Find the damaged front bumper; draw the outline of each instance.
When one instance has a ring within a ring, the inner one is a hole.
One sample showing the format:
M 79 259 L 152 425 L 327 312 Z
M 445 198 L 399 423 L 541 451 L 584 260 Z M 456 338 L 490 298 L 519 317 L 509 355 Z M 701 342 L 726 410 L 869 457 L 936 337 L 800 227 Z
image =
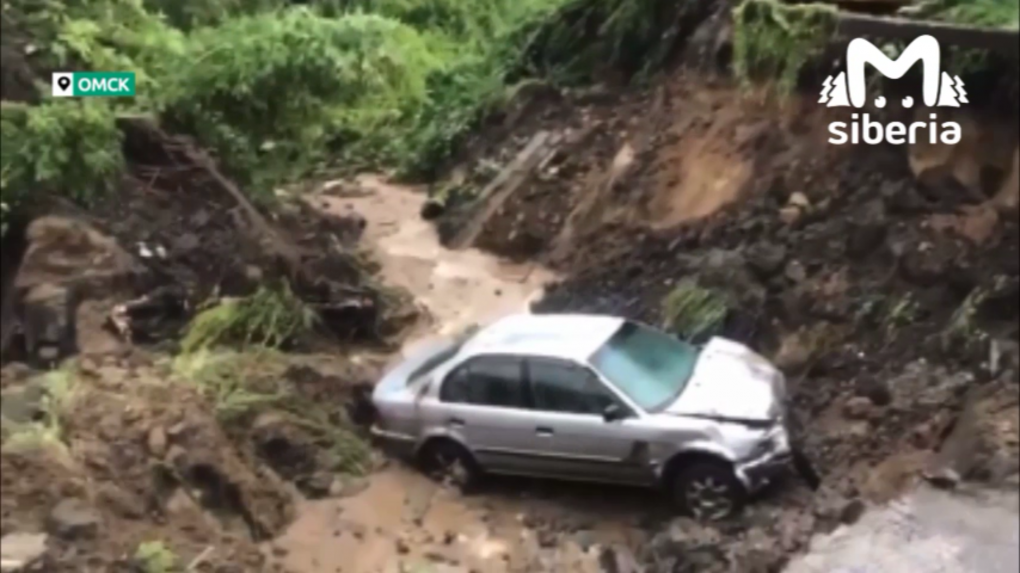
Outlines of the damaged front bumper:
M 793 453 L 790 443 L 789 436 L 785 428 L 779 427 L 769 439 L 767 450 L 762 454 L 740 463 L 736 464 L 736 474 L 748 491 L 752 493 L 756 492 L 767 486 L 790 469 L 793 458 Z

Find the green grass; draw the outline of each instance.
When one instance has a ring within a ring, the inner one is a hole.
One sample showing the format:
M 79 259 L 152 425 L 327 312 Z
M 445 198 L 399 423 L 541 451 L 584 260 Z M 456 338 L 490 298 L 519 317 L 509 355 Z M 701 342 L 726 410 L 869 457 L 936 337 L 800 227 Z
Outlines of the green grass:
M 187 354 L 221 345 L 234 344 L 274 348 L 278 348 L 310 332 L 316 326 L 318 319 L 313 310 L 308 307 L 285 284 L 278 286 L 263 286 L 250 297 L 219 300 L 210 307 L 198 313 L 188 325 L 181 343 L 182 351 Z
M 179 570 L 179 565 L 177 556 L 163 541 L 148 541 L 140 544 L 137 549 L 134 555 L 134 561 L 140 569 L 142 573 L 172 573 Z
M 726 296 L 713 290 L 699 286 L 695 281 L 684 281 L 675 287 L 662 301 L 663 328 L 677 334 L 685 340 L 698 341 L 720 332 L 729 313 L 730 303 Z
M 1016 0 L 928 0 L 919 3 L 909 9 L 909 13 L 912 17 L 994 28 L 1020 28 L 1020 1 Z

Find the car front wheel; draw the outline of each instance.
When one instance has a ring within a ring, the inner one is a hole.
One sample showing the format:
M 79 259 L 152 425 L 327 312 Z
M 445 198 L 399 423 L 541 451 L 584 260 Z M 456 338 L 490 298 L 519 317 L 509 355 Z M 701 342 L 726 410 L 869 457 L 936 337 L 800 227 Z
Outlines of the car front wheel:
M 736 513 L 743 505 L 746 493 L 743 486 L 734 474 L 732 469 L 721 463 L 699 462 L 678 471 L 672 483 L 673 497 L 680 507 L 694 518 L 704 521 L 718 521 L 729 517 Z

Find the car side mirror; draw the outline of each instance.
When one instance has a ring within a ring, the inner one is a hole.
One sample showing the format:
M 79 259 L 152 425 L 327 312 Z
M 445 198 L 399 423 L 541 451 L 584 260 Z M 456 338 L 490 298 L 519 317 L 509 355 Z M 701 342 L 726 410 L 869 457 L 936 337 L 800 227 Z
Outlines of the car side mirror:
M 608 423 L 620 420 L 626 417 L 625 413 L 619 405 L 615 404 L 609 404 L 603 411 L 603 420 Z

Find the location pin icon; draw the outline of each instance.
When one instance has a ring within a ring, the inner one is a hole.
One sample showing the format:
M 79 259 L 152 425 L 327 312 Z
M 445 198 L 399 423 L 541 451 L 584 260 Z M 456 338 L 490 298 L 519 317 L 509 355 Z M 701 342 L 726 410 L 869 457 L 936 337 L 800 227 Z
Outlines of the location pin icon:
M 71 79 L 65 76 L 57 78 L 57 84 L 62 90 L 66 90 L 71 83 Z

